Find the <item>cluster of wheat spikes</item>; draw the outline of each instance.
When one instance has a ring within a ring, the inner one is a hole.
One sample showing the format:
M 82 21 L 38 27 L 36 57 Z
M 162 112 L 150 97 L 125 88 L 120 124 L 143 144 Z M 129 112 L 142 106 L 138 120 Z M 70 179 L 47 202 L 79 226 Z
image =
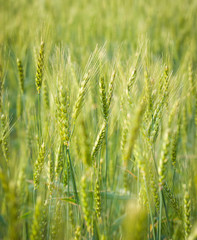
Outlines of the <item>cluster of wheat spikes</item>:
M 47 58 L 44 41 L 42 42 L 35 66 L 35 95 L 34 102 L 29 103 L 28 92 L 25 87 L 27 78 L 24 69 L 25 63 L 18 59 L 15 64 L 18 72 L 18 85 L 17 120 L 13 122 L 9 113 L 9 97 L 7 98 L 4 84 L 6 76 L 3 68 L 0 75 L 1 90 L 1 155 L 0 176 L 1 206 L 0 204 L 1 238 L 6 239 L 133 239 L 188 239 L 195 221 L 195 207 L 196 199 L 195 195 L 194 176 L 197 128 L 197 87 L 195 83 L 196 79 L 191 62 L 181 67 L 187 72 L 183 77 L 180 72 L 173 73 L 170 67 L 165 64 L 155 66 L 151 63 L 147 65 L 143 60 L 147 57 L 141 52 L 136 59 L 132 59 L 130 69 L 122 71 L 123 66 L 117 60 L 112 68 L 107 60 L 105 48 L 98 48 L 91 54 L 83 71 L 79 73 L 71 60 L 70 54 L 57 47 L 53 54 Z M 50 64 L 55 59 L 56 65 Z M 18 144 L 16 149 L 13 144 Z
M 54 0 L 41 0 L 27 1 L 1 0 L 0 5 L 0 189 L 0 240 L 172 240 L 197 240 L 197 53 L 197 0 L 167 0 L 163 1 L 129 0 Z

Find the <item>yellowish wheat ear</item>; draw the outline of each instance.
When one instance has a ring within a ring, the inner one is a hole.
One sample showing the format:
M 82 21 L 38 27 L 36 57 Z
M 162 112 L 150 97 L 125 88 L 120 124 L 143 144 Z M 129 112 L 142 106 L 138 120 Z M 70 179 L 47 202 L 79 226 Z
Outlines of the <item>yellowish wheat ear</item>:
M 36 77 L 36 79 L 35 80 L 38 93 L 39 94 L 40 94 L 40 90 L 42 85 L 43 78 L 44 62 L 44 43 L 42 40 L 40 47 L 39 55 L 37 61 Z

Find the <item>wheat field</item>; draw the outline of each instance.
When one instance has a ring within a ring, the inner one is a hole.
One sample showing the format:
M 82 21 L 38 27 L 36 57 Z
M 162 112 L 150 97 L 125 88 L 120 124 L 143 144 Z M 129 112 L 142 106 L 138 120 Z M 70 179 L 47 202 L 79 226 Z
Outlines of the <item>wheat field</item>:
M 158 1 L 134 0 L 55 0 L 0 0 L 0 187 L 0 240 L 126 240 L 193 240 L 197 239 L 197 91 L 197 0 Z

